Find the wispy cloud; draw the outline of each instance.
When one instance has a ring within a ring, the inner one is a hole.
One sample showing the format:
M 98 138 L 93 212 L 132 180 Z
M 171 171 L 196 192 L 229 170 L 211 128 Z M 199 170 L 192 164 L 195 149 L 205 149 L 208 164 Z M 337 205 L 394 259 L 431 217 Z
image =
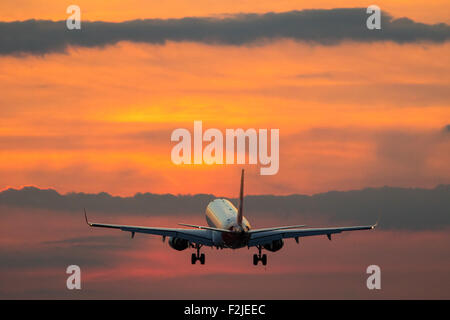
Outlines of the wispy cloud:
M 246 212 L 251 216 L 263 217 L 267 218 L 277 216 L 286 219 L 318 221 L 322 220 L 338 224 L 349 222 L 364 224 L 374 223 L 381 215 L 383 227 L 387 229 L 420 230 L 438 229 L 450 226 L 450 186 L 443 185 L 432 189 L 397 188 L 384 187 L 350 191 L 320 193 L 311 196 L 303 195 L 278 196 L 272 195 L 253 195 L 246 197 Z M 68 211 L 78 211 L 81 217 L 82 208 L 86 207 L 89 211 L 106 212 L 110 214 L 149 216 L 157 216 L 162 214 L 174 216 L 181 215 L 197 216 L 215 196 L 206 194 L 188 195 L 182 195 L 139 193 L 132 197 L 119 197 L 104 193 L 95 194 L 73 193 L 62 195 L 52 189 L 44 190 L 32 187 L 27 187 L 20 190 L 10 189 L 0 192 L 0 204 L 5 206 Z M 81 242 L 78 238 L 69 241 Z M 236 203 L 237 199 L 231 199 Z
M 221 17 L 189 17 L 178 19 L 155 19 L 137 20 L 115 23 L 99 21 L 92 22 L 83 21 L 81 30 L 68 31 L 65 21 L 55 21 L 33 20 L 0 23 L 0 54 L 42 54 L 54 52 L 64 52 L 69 46 L 96 47 L 115 44 L 122 41 L 142 42 L 152 44 L 163 44 L 167 41 L 184 41 L 237 46 L 263 43 L 280 39 L 290 39 L 323 45 L 335 45 L 347 40 L 362 42 L 391 41 L 398 43 L 408 43 L 426 41 L 440 43 L 450 40 L 450 26 L 444 23 L 431 25 L 417 22 L 407 18 L 395 19 L 387 13 L 382 13 L 382 30 L 368 30 L 366 26 L 367 13 L 365 8 L 344 8 L 342 9 L 320 9 L 259 14 L 238 14 Z

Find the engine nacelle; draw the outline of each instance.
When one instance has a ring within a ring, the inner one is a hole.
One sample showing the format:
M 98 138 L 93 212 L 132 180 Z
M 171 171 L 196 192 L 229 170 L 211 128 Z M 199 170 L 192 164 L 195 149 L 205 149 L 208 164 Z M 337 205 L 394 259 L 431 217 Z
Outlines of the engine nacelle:
M 171 248 L 180 251 L 187 249 L 189 245 L 189 241 L 187 240 L 178 238 L 170 237 L 168 242 Z
M 274 252 L 279 250 L 283 247 L 284 243 L 282 239 L 278 240 L 275 240 L 270 243 L 263 245 L 264 248 L 269 251 Z

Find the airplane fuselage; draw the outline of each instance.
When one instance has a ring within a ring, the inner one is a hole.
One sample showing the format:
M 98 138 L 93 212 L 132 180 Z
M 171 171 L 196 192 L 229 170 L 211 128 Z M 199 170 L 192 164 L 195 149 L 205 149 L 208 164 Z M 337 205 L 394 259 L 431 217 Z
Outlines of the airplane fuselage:
M 216 231 L 213 231 L 213 240 L 216 246 L 221 247 L 233 248 L 234 249 L 243 247 L 247 245 L 249 234 L 247 233 L 251 228 L 250 224 L 247 219 L 243 217 L 241 226 L 236 223 L 238 211 L 236 207 L 227 199 L 215 199 L 209 203 L 206 209 L 206 218 L 207 224 L 211 227 L 235 231 L 232 233 L 224 233 Z

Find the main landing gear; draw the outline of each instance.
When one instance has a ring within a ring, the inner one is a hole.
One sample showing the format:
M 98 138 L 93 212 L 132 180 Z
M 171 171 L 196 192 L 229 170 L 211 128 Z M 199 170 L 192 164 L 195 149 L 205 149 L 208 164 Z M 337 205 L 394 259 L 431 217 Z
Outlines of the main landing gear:
M 254 254 L 253 257 L 253 263 L 255 266 L 257 265 L 260 260 L 264 266 L 267 264 L 267 258 L 266 254 L 261 255 L 262 246 L 258 246 L 258 254 Z
M 196 244 L 195 247 L 197 252 L 196 253 L 192 253 L 191 258 L 191 262 L 192 264 L 196 264 L 196 261 L 199 260 L 202 265 L 205 264 L 205 255 L 204 253 L 200 254 L 200 251 L 201 245 Z

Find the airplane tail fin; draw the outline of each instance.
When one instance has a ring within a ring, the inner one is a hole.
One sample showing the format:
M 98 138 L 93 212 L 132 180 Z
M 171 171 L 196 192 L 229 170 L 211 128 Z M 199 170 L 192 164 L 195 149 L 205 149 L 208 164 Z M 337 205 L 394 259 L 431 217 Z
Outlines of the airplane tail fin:
M 237 218 L 237 222 L 240 227 L 242 225 L 243 215 L 243 202 L 244 194 L 243 196 L 244 182 L 244 169 L 242 169 L 241 178 L 240 191 L 239 202 L 239 206 Z

